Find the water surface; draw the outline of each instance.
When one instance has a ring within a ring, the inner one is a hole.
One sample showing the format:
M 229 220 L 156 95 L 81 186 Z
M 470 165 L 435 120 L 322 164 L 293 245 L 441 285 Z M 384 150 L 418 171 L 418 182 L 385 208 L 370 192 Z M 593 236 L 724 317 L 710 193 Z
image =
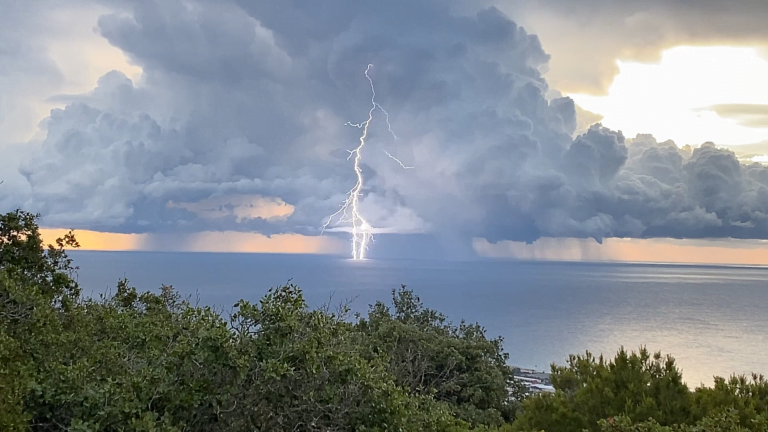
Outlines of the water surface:
M 757 372 L 768 373 L 768 293 L 766 268 L 598 263 L 479 261 L 462 263 L 418 260 L 386 260 L 357 262 L 333 257 L 285 255 L 122 252 L 76 252 L 72 254 L 79 269 L 79 279 L 86 293 L 100 293 L 114 287 L 118 278 L 126 276 L 137 289 L 148 290 L 170 283 L 184 294 L 196 296 L 203 303 L 229 308 L 239 299 L 257 300 L 269 288 L 290 280 L 302 287 L 311 306 L 350 299 L 354 310 L 363 311 L 376 300 L 388 300 L 392 289 L 404 284 L 414 289 L 428 307 L 440 310 L 456 322 L 463 318 L 483 324 L 491 336 L 502 335 L 512 364 L 546 370 L 551 362 L 563 363 L 569 353 L 591 352 L 612 355 L 621 346 L 636 348 L 642 345 L 674 355 L 689 385 L 711 384 L 713 375 Z

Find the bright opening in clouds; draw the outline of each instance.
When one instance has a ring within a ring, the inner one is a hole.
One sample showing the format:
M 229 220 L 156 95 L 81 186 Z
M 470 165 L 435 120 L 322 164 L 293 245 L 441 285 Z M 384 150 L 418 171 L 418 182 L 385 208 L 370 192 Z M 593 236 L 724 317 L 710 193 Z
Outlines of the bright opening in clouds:
M 618 61 L 619 73 L 610 87 L 607 96 L 599 97 L 581 94 L 570 94 L 577 104 L 604 117 L 602 123 L 607 127 L 620 130 L 628 137 L 641 133 L 651 133 L 660 140 L 671 139 L 680 145 L 701 143 L 711 141 L 720 144 L 746 144 L 768 140 L 768 122 L 749 127 L 734 114 L 726 112 L 717 106 L 748 106 L 757 112 L 753 117 L 760 117 L 759 107 L 768 108 L 768 62 L 752 48 L 715 47 L 677 47 L 664 52 L 659 64 L 634 63 Z M 763 119 L 768 118 L 768 112 L 762 112 Z

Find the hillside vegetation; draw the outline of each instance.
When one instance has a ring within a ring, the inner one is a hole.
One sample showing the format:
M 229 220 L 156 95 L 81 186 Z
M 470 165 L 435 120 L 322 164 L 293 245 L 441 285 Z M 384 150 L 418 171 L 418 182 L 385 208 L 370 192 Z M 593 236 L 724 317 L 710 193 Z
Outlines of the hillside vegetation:
M 489 338 L 479 324 L 452 324 L 440 313 L 425 307 L 412 291 L 404 287 L 393 291 L 390 304 L 374 303 L 365 316 L 351 315 L 347 307 L 309 309 L 299 288 L 291 284 L 272 289 L 256 302 L 240 300 L 228 314 L 186 301 L 169 285 L 156 292 L 141 292 L 120 279 L 113 293 L 95 298 L 82 297 L 67 249 L 79 246 L 71 233 L 48 247 L 42 243 L 35 215 L 17 211 L 0 216 L 0 431 L 491 431 L 767 431 L 768 384 L 762 377 L 717 379 L 714 388 L 687 389 L 673 359 L 642 350 L 630 353 L 621 351 L 610 361 L 589 355 L 572 356 L 566 366 L 552 366 L 554 394 L 525 396 L 524 387 L 514 381 L 500 338 Z

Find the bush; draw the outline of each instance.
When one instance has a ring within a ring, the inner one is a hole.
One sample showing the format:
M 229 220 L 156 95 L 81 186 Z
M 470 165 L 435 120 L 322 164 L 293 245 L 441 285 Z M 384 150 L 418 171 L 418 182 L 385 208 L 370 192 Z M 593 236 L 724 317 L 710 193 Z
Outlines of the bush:
M 163 431 L 400 430 L 445 430 L 469 427 L 467 422 L 500 424 L 503 414 L 510 418 L 503 385 L 510 379 L 499 340 L 487 341 L 478 326 L 450 327 L 441 316 L 437 321 L 421 319 L 435 312 L 425 310 L 409 290 L 400 290 L 395 298 L 397 311 L 414 308 L 421 318 L 385 315 L 384 305 L 373 306 L 368 320 L 350 321 L 346 307 L 332 313 L 328 307 L 310 311 L 299 288 L 291 284 L 272 289 L 257 303 L 238 301 L 231 316 L 225 317 L 208 307 L 192 305 L 169 286 L 162 286 L 159 293 L 141 293 L 121 279 L 114 294 L 94 299 L 81 298 L 65 248 L 78 246 L 72 233 L 52 246 L 44 248 L 34 215 L 19 211 L 0 217 L 0 424 L 2 430 L 71 431 Z M 424 366 L 424 386 L 411 382 L 403 367 L 416 367 L 403 353 L 406 346 L 418 350 L 430 363 Z M 395 342 L 381 331 L 394 329 L 409 337 Z
M 598 420 L 622 414 L 633 421 L 656 419 L 664 426 L 689 421 L 691 414 L 691 395 L 671 357 L 664 357 L 659 353 L 652 355 L 645 349 L 629 354 L 622 348 L 613 360 L 608 361 L 601 356 L 597 359 L 588 352 L 582 356 L 570 356 L 567 366 L 553 366 L 551 380 L 557 391 L 552 395 L 544 395 L 527 400 L 516 425 L 521 430 L 569 431 L 598 430 Z
M 424 307 L 419 298 L 403 285 L 400 290 L 392 290 L 392 309 L 380 302 L 372 306 L 366 319 L 360 319 L 357 325 L 362 334 L 362 344 L 366 345 L 370 358 L 383 355 L 388 359 L 389 369 L 397 384 L 412 394 L 432 397 L 436 400 L 448 403 L 456 417 L 473 425 L 501 425 L 514 419 L 517 402 L 510 400 L 510 389 L 518 385 L 513 379 L 512 369 L 507 365 L 508 355 L 502 350 L 502 338 L 490 339 L 486 338 L 484 329 L 479 325 L 462 322 L 457 326 L 452 325 L 441 313 Z
M 73 233 L 44 248 L 34 215 L 19 211 L 0 216 L 0 430 L 5 431 L 357 431 L 594 431 L 611 432 L 714 431 L 767 431 L 768 383 L 762 376 L 716 378 L 714 387 L 689 391 L 671 357 L 641 349 L 638 353 L 620 350 L 613 360 L 587 355 L 570 357 L 566 366 L 552 366 L 552 380 L 557 392 L 526 397 L 522 387 L 514 381 L 500 338 L 488 339 L 482 326 L 462 322 L 454 326 L 441 313 L 424 307 L 418 297 L 404 286 L 392 292 L 392 304 L 375 303 L 366 316 L 349 316 L 349 308 L 309 310 L 300 289 L 291 283 L 272 289 L 256 303 L 241 300 L 229 316 L 181 298 L 171 286 L 162 286 L 157 293 L 139 292 L 125 280 L 119 281 L 114 294 L 82 299 L 66 247 L 78 247 Z

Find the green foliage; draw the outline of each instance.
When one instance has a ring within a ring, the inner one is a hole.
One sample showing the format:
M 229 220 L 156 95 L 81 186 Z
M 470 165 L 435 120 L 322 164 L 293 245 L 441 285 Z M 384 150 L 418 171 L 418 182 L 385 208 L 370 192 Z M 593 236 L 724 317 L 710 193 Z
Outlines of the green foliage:
M 570 356 L 567 366 L 553 366 L 551 380 L 557 391 L 552 395 L 544 395 L 526 400 L 524 412 L 518 419 L 516 424 L 520 430 L 570 431 L 598 430 L 597 420 L 622 415 L 634 421 L 642 421 L 653 418 L 663 425 L 669 425 L 687 421 L 691 415 L 691 395 L 671 357 L 664 357 L 659 353 L 651 355 L 644 347 L 637 353 L 628 353 L 622 348 L 613 360 L 607 361 L 601 356 L 597 359 L 588 352 L 584 355 Z
M 72 232 L 45 248 L 34 215 L 19 211 L 0 216 L 0 431 L 175 431 L 386 431 L 509 432 L 513 430 L 648 432 L 677 431 L 767 431 L 768 383 L 762 376 L 716 378 L 714 388 L 687 389 L 673 359 L 641 349 L 637 354 L 622 350 L 610 361 L 590 355 L 570 357 L 567 366 L 552 368 L 555 393 L 526 397 L 520 384 L 514 381 L 500 338 L 488 339 L 482 326 L 462 322 L 454 326 L 441 313 L 424 307 L 417 295 L 404 287 L 392 293 L 392 304 L 375 303 L 366 316 L 351 317 L 347 307 L 309 309 L 299 288 L 290 284 L 272 289 L 257 302 L 239 301 L 230 316 L 181 298 L 171 286 L 162 286 L 157 293 L 139 292 L 125 280 L 119 281 L 114 294 L 82 299 L 66 249 L 78 245 Z
M 552 382 L 556 389 L 554 394 L 536 395 L 525 400 L 520 414 L 514 424 L 514 429 L 522 431 L 627 431 L 647 432 L 676 431 L 765 431 L 768 408 L 768 382 L 762 376 L 754 375 L 751 380 L 743 376 L 735 376 L 727 380 L 716 376 L 714 387 L 701 387 L 692 392 L 684 383 L 672 357 L 656 353 L 652 355 L 644 348 L 629 354 L 622 348 L 613 360 L 607 361 L 601 356 L 597 359 L 587 352 L 585 356 L 570 356 L 567 366 L 552 366 Z
M 432 397 L 436 400 L 448 403 L 456 417 L 472 424 L 500 425 L 513 419 L 517 404 L 510 400 L 508 388 L 515 385 L 511 368 L 507 365 L 508 355 L 502 351 L 502 338 L 492 339 L 486 338 L 484 329 L 478 325 L 462 322 L 457 326 L 452 325 L 441 313 L 424 307 L 419 298 L 403 285 L 400 290 L 392 290 L 392 310 L 380 301 L 372 306 L 367 318 L 359 320 L 358 326 L 363 334 L 362 343 L 367 345 L 371 356 L 384 356 L 389 359 L 389 369 L 398 384 L 413 394 Z
M 34 215 L 18 211 L 0 218 L 0 431 L 280 431 L 285 430 L 442 431 L 469 426 L 454 415 L 457 411 L 475 409 L 483 413 L 486 396 L 463 396 L 463 386 L 492 390 L 482 372 L 505 381 L 508 377 L 479 366 L 453 364 L 457 362 L 500 361 L 500 341 L 483 346 L 480 328 L 439 326 L 428 339 L 445 350 L 458 350 L 458 354 L 429 355 L 435 359 L 443 358 L 447 365 L 434 369 L 445 378 L 432 384 L 442 398 L 433 397 L 435 392 L 405 386 L 393 369 L 392 352 L 371 349 L 379 343 L 368 324 L 350 321 L 348 308 L 309 310 L 299 288 L 291 284 L 272 289 L 256 304 L 240 300 L 228 318 L 210 308 L 192 305 L 169 286 L 162 286 L 159 293 L 140 293 L 125 280 L 118 281 L 115 293 L 95 299 L 81 298 L 65 248 L 78 246 L 71 232 L 54 246 L 44 248 Z M 433 325 L 398 319 L 402 333 L 415 335 Z M 466 370 L 470 379 L 457 375 L 456 370 Z M 466 398 L 459 403 L 445 395 Z M 423 346 L 425 354 L 434 348 Z
M 744 376 L 733 376 L 727 380 L 721 377 L 715 377 L 714 386 L 710 388 L 704 387 L 696 389 L 694 401 L 694 412 L 699 418 L 714 413 L 718 414 L 732 410 L 736 411 L 740 425 L 747 427 L 757 421 L 763 416 L 768 415 L 768 383 L 762 375 L 753 374 L 750 379 Z
M 233 318 L 233 329 L 237 337 L 242 363 L 239 395 L 226 418 L 230 430 L 247 430 L 254 427 L 261 430 L 405 430 L 407 425 L 405 421 L 416 408 L 415 401 L 410 400 L 405 392 L 394 384 L 385 367 L 385 363 L 377 358 L 369 360 L 362 357 L 359 349 L 353 342 L 351 325 L 343 320 L 343 314 L 335 314 L 320 310 L 308 310 L 299 289 L 291 284 L 271 290 L 257 306 L 244 301 L 239 302 Z
M 56 245 L 44 247 L 37 223 L 38 215 L 18 210 L 0 216 L 0 269 L 7 273 L 34 285 L 48 298 L 52 300 L 59 300 L 78 295 L 79 291 L 76 283 L 72 276 L 74 270 L 71 265 L 72 261 L 66 256 L 65 248 L 75 248 L 80 247 L 71 231 L 62 238 L 56 240 Z
M 732 408 L 722 412 L 709 415 L 696 423 L 691 425 L 685 424 L 679 424 L 671 426 L 663 426 L 654 420 L 650 420 L 639 423 L 634 423 L 627 417 L 610 418 L 599 422 L 601 432 L 745 432 L 749 431 L 758 432 L 768 432 L 768 424 L 763 417 L 757 417 L 746 427 L 740 424 L 740 414 L 738 410 Z
M 26 430 L 25 425 L 29 422 L 29 417 L 24 408 L 23 400 L 27 384 L 25 365 L 19 342 L 9 337 L 4 328 L 0 327 L 0 430 L 12 432 Z

